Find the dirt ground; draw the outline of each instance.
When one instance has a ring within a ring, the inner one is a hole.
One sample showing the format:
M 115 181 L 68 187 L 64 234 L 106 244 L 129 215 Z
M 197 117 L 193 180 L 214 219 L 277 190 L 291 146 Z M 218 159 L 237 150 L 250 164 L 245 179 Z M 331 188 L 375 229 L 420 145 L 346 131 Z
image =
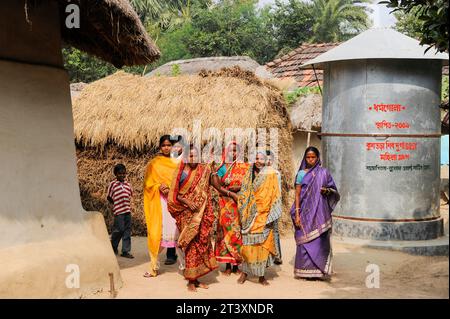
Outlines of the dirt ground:
M 334 274 L 331 282 L 307 281 L 293 278 L 293 266 L 295 254 L 295 242 L 291 236 L 282 238 L 283 265 L 269 268 L 267 276 L 271 286 L 264 287 L 257 283 L 256 277 L 240 286 L 236 282 L 238 275 L 227 277 L 216 271 L 204 276 L 202 281 L 210 285 L 208 290 L 199 289 L 196 293 L 188 292 L 182 274 L 178 269 L 178 265 L 165 266 L 163 262 L 165 258 L 164 251 L 160 256 L 161 263 L 160 276 L 153 278 L 144 278 L 143 274 L 147 269 L 149 261 L 145 237 L 132 237 L 132 252 L 136 258 L 131 260 L 117 256 L 124 285 L 118 292 L 117 298 L 212 298 L 216 299 L 237 298 L 252 298 L 263 299 L 286 298 L 443 298 L 449 298 L 449 260 L 447 256 L 441 257 L 415 256 L 400 252 L 367 248 L 333 242 L 333 264 Z M 370 264 L 379 265 L 380 275 L 380 288 L 366 288 L 366 278 L 369 274 L 365 269 Z M 100 292 L 95 297 L 110 298 L 109 292 Z M 448 205 L 442 208 L 442 215 L 446 217 L 448 224 Z

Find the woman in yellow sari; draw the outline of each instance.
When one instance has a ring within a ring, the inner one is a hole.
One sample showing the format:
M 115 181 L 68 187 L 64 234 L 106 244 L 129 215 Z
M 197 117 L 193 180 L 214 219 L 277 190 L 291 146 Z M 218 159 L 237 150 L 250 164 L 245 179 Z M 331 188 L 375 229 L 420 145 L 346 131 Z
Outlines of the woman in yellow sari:
M 198 278 L 208 273 L 217 268 L 217 263 L 215 258 L 210 235 L 214 221 L 214 214 L 211 199 L 211 190 L 210 186 L 211 168 L 209 164 L 202 164 L 198 163 L 198 157 L 199 153 L 196 148 L 191 147 L 188 160 L 185 159 L 177 166 L 168 197 L 168 209 L 176 221 L 180 234 L 178 241 L 178 246 L 184 251 L 185 261 L 184 277 L 188 280 L 188 291 L 196 291 L 197 287 L 208 289 L 207 285 L 198 281 Z
M 278 256 L 278 251 L 274 235 L 274 226 L 281 216 L 282 210 L 281 193 L 276 172 L 273 168 L 265 166 L 266 158 L 266 151 L 261 151 L 257 153 L 255 162 L 248 170 L 243 180 L 240 193 L 238 195 L 238 207 L 241 223 L 241 230 L 243 243 L 241 254 L 243 258 L 242 273 L 237 283 L 243 284 L 247 279 L 248 275 L 259 276 L 259 282 L 263 285 L 269 284 L 265 277 L 265 269 L 274 264 L 274 259 Z
M 158 256 L 162 247 L 167 248 L 168 256 L 170 263 L 166 260 L 166 264 L 173 264 L 176 259 L 175 250 L 178 233 L 175 221 L 167 210 L 167 198 L 174 173 L 179 161 L 170 157 L 171 150 L 173 143 L 168 134 L 161 137 L 159 145 L 161 151 L 148 164 L 144 180 L 144 209 L 147 228 L 147 235 L 148 247 L 150 258 L 150 269 L 144 275 L 144 277 L 152 277 L 157 276 L 157 271 L 159 268 Z

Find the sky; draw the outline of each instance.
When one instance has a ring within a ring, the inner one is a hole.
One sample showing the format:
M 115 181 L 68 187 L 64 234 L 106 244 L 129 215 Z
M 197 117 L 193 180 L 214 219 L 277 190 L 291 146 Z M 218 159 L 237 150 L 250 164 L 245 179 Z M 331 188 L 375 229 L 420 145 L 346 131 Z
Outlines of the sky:
M 373 4 L 367 5 L 373 9 L 373 11 L 370 15 L 371 20 L 372 18 L 373 23 L 373 27 L 391 27 L 395 25 L 395 17 L 391 14 L 388 13 L 392 10 L 383 5 L 381 5 L 377 3 L 381 0 L 373 0 Z M 259 4 L 262 6 L 266 4 L 271 4 L 275 2 L 274 0 L 259 0 Z

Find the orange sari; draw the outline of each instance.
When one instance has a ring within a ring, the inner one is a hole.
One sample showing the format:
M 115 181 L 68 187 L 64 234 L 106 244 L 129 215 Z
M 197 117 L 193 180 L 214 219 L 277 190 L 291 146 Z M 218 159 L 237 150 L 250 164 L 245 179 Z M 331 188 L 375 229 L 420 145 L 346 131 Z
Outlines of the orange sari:
M 185 254 L 185 266 L 184 275 L 187 280 L 194 280 L 210 272 L 218 267 L 214 256 L 214 252 L 211 241 L 211 232 L 214 221 L 214 214 L 212 206 L 210 185 L 211 167 L 207 164 L 198 164 L 195 170 L 190 170 L 188 175 L 181 183 L 180 181 L 186 164 L 181 162 L 176 169 L 168 197 L 168 207 L 169 211 L 175 220 L 180 233 L 178 244 L 183 250 Z M 193 202 L 199 207 L 198 211 L 194 212 L 178 201 L 177 196 Z

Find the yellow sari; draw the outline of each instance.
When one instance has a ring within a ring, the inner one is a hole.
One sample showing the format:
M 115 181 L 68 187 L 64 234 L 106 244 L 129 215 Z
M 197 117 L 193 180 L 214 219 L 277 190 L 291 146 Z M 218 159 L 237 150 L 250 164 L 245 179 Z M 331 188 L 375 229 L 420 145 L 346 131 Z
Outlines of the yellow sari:
M 281 218 L 282 209 L 281 194 L 278 181 L 278 177 L 275 170 L 270 167 L 264 167 L 256 177 L 253 177 L 253 165 L 248 170 L 244 178 L 238 200 L 238 206 L 241 222 L 241 228 L 243 243 L 241 253 L 244 260 L 243 265 L 243 272 L 257 276 L 264 276 L 265 269 L 273 264 L 274 259 L 278 253 L 274 236 L 274 222 Z
M 144 209 L 147 228 L 147 235 L 148 247 L 150 258 L 150 273 L 152 276 L 156 276 L 158 267 L 158 256 L 160 248 L 162 233 L 162 211 L 159 187 L 164 184 L 170 187 L 174 173 L 178 163 L 178 161 L 171 158 L 160 155 L 158 155 L 150 161 L 147 167 L 144 179 Z

